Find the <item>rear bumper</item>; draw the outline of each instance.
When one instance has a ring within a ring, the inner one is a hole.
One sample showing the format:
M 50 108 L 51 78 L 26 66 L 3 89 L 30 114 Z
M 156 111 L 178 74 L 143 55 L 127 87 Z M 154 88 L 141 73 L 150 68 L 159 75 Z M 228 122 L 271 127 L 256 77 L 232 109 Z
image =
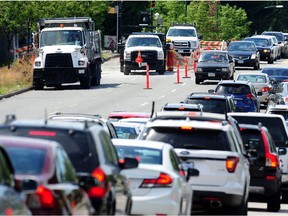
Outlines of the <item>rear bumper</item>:
M 197 79 L 204 80 L 219 80 L 223 79 L 226 80 L 230 79 L 230 75 L 229 72 L 196 72 L 195 75 Z
M 235 60 L 235 66 L 240 67 L 253 67 L 257 64 L 258 60 L 259 59 L 245 59 L 247 60 L 242 60 L 242 63 L 241 60 Z

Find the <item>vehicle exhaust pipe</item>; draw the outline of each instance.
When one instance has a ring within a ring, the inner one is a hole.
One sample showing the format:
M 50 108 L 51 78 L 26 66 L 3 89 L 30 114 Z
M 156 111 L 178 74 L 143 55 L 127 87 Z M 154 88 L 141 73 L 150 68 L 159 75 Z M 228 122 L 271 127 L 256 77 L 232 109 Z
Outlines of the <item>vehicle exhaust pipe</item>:
M 221 208 L 222 206 L 222 205 L 221 201 L 217 200 L 211 200 L 210 203 L 210 207 L 213 208 Z

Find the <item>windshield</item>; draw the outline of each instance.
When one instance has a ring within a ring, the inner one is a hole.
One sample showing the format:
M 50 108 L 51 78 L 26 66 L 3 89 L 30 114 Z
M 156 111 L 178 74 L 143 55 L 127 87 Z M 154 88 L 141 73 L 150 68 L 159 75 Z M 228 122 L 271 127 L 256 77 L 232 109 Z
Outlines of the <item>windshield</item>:
M 161 43 L 159 39 L 157 38 L 152 38 L 144 37 L 146 38 L 134 37 L 132 38 L 130 38 L 127 43 L 127 47 L 143 46 L 160 47 L 161 47 Z
M 212 150 L 231 151 L 231 148 L 229 144 L 228 138 L 225 132 L 220 130 L 200 129 L 184 130 L 180 128 L 162 127 L 155 127 L 148 129 L 147 133 L 144 137 L 145 140 L 161 141 L 164 142 L 169 143 L 175 148 L 197 149 L 202 150 Z
M 167 36 L 186 37 L 196 37 L 196 33 L 194 29 L 170 29 L 167 34 Z
M 248 43 L 231 43 L 228 48 L 229 51 L 256 51 L 256 47 L 250 42 Z
M 41 34 L 40 43 L 40 47 L 46 46 L 65 45 L 76 45 L 83 46 L 83 38 L 80 30 L 54 30 L 52 31 L 43 31 Z
M 226 100 L 217 99 L 213 99 L 197 98 L 191 98 L 187 100 L 187 103 L 192 104 L 202 104 L 203 106 L 203 112 L 207 112 L 218 113 L 223 114 L 227 112 L 225 109 L 226 109 Z
M 228 56 L 226 54 L 220 53 L 215 52 L 217 53 L 215 53 L 211 52 L 213 53 L 208 52 L 208 53 L 203 52 L 200 56 L 198 63 L 199 62 L 208 62 L 213 63 L 218 62 L 227 63 L 228 61 Z
M 253 41 L 255 41 L 253 42 L 257 45 L 256 46 L 264 47 L 271 46 L 271 44 L 270 40 L 266 39 L 258 38 L 250 38 L 245 40 Z

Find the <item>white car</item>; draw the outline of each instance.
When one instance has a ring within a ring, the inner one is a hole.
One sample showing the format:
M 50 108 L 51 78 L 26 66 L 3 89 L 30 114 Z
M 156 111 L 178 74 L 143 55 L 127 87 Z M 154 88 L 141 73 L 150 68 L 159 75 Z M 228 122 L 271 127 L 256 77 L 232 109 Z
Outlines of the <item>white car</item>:
M 268 102 L 269 91 L 272 87 L 272 85 L 269 77 L 268 74 L 263 73 L 259 72 L 244 72 L 238 74 L 235 80 L 244 81 L 250 81 L 253 85 L 256 91 L 257 92 L 261 92 L 262 94 L 263 95 L 259 95 L 260 101 L 260 103 L 267 106 Z
M 135 169 L 123 170 L 122 174 L 126 176 L 128 180 L 127 184 L 132 193 L 132 197 L 126 209 L 128 215 L 140 214 L 151 215 L 191 215 L 192 190 L 188 183 L 181 163 L 172 146 L 166 143 L 161 142 L 126 139 L 112 139 L 117 151 L 120 162 L 122 157 L 131 157 L 139 159 L 139 166 Z
M 227 121 L 189 120 L 189 117 L 183 120 L 169 117 L 165 120 L 163 116 L 153 118 L 147 123 L 145 128 L 139 136 L 139 139 L 145 140 L 165 142 L 170 143 L 174 148 L 178 156 L 181 160 L 185 171 L 194 168 L 194 172 L 198 171 L 198 175 L 189 178 L 189 183 L 193 189 L 193 197 L 192 212 L 220 209 L 227 211 L 230 215 L 235 214 L 247 215 L 247 207 L 249 192 L 250 181 L 249 162 L 245 153 L 243 153 L 241 145 L 237 138 L 233 128 Z

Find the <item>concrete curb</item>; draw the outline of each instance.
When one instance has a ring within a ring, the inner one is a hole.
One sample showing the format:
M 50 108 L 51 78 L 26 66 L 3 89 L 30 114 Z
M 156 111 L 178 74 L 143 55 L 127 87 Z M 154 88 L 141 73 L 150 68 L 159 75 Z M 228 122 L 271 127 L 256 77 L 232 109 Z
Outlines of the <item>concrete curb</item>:
M 7 98 L 23 93 L 29 91 L 33 89 L 33 87 L 27 87 L 29 88 L 22 89 L 18 91 L 16 91 L 12 93 L 5 95 L 0 95 L 0 100 L 5 99 L 3 98 Z

